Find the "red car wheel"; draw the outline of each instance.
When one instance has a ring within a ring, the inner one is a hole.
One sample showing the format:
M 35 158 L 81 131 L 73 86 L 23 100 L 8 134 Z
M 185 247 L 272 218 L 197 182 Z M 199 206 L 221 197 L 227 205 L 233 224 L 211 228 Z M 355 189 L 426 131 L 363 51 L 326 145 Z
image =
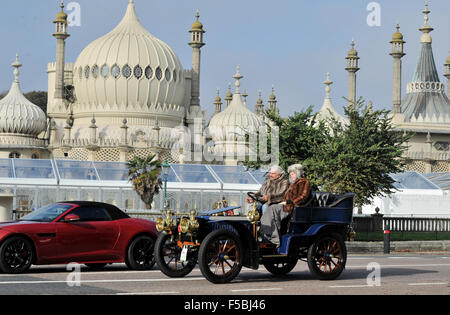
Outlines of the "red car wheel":
M 6 240 L 0 247 L 0 268 L 4 273 L 15 274 L 26 272 L 31 266 L 33 261 L 34 255 L 34 249 L 32 243 L 27 239 L 21 236 L 15 236 Z

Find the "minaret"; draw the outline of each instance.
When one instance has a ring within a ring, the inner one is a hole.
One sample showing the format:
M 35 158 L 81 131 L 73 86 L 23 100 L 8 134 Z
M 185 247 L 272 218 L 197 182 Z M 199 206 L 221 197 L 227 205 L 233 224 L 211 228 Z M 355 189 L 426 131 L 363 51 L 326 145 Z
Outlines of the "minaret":
M 446 72 L 444 75 L 447 79 L 447 96 L 450 100 L 450 55 L 447 59 L 445 64 Z
M 275 94 L 275 89 L 273 85 L 272 87 L 272 93 L 269 97 L 269 99 L 268 103 L 269 111 L 273 111 L 272 110 L 278 115 L 279 115 L 279 109 L 277 107 L 277 102 Z
M 67 25 L 68 27 L 67 19 L 67 15 L 64 11 L 64 4 L 61 0 L 61 11 L 57 14 L 56 18 L 53 23 L 55 23 L 55 33 L 52 35 L 57 39 L 56 54 L 56 69 L 55 92 L 54 97 L 56 101 L 62 102 L 65 98 L 64 84 L 65 66 L 65 40 L 70 36 L 67 32 Z
M 229 83 L 228 86 L 228 92 L 225 99 L 226 103 L 226 107 L 228 107 L 230 104 L 233 98 L 233 94 L 231 90 L 231 83 Z
M 349 50 L 348 55 L 346 58 L 347 60 L 347 65 L 346 69 L 349 73 L 349 94 L 348 98 L 349 102 L 349 105 L 355 105 L 357 100 L 356 97 L 356 72 L 360 70 L 358 66 L 359 60 L 358 53 L 355 49 L 355 43 L 353 39 L 352 41 L 352 49 Z
M 396 114 L 401 113 L 401 105 L 402 97 L 401 99 L 402 81 L 402 58 L 406 55 L 404 52 L 404 46 L 405 42 L 402 35 L 399 30 L 400 28 L 399 24 L 396 25 L 397 31 L 393 35 L 391 42 L 392 46 L 392 52 L 389 54 L 394 58 L 393 69 L 393 113 Z
M 257 103 L 255 107 L 255 114 L 259 116 L 260 117 L 264 115 L 264 106 L 262 98 L 262 93 L 263 92 L 259 91 L 259 96 L 257 100 Z
M 217 114 L 221 112 L 222 110 L 222 103 L 223 105 L 220 95 L 220 91 L 221 90 L 217 89 L 217 98 L 216 96 L 214 104 L 215 106 L 215 114 Z
M 197 9 L 196 17 L 196 21 L 192 25 L 192 27 L 190 31 L 191 35 L 191 40 L 189 44 L 193 48 L 192 59 L 192 79 L 191 96 L 191 100 L 190 104 L 191 110 L 195 107 L 200 108 L 200 77 L 201 55 L 201 49 L 205 44 L 203 41 L 203 35 L 205 32 L 203 29 L 203 25 L 199 21 L 200 14 Z

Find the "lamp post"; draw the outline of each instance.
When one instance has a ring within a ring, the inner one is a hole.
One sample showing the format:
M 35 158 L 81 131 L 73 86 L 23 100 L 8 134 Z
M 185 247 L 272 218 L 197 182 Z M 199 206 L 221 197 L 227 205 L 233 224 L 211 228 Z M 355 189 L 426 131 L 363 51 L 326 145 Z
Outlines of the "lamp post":
M 164 183 L 164 187 L 163 198 L 164 196 L 163 205 L 163 211 L 167 210 L 166 209 L 167 197 L 167 187 L 168 175 L 170 170 L 170 166 L 167 161 L 166 159 L 162 165 L 161 164 L 162 172 L 162 178 Z

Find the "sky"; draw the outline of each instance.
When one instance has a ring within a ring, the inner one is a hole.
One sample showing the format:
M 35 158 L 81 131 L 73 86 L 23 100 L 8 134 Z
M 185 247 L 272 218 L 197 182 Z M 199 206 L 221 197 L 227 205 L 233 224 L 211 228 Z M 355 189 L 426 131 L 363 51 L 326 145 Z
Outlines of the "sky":
M 207 45 L 202 48 L 201 73 L 201 106 L 211 116 L 214 110 L 213 103 L 218 89 L 223 100 L 238 66 L 243 77 L 240 90 L 246 90 L 248 95 L 247 105 L 253 111 L 260 89 L 265 106 L 274 85 L 281 116 L 286 116 L 303 110 L 312 105 L 317 112 L 321 108 L 325 95 L 326 72 L 331 72 L 333 104 L 341 114 L 346 103 L 343 97 L 348 97 L 348 74 L 345 70 L 347 53 L 354 38 L 360 58 L 360 70 L 357 74 L 357 95 L 373 103 L 375 109 L 392 109 L 392 62 L 390 41 L 398 21 L 406 42 L 405 49 L 406 55 L 403 59 L 403 97 L 406 92 L 406 84 L 412 80 L 420 50 L 420 28 L 424 22 L 423 12 L 425 0 L 323 0 L 317 1 L 291 0 L 134 0 L 138 17 L 148 31 L 172 47 L 180 59 L 185 69 L 192 69 L 192 49 L 187 45 L 190 39 L 188 31 L 195 19 L 195 13 L 198 8 L 206 33 L 204 39 Z M 20 80 L 23 91 L 47 90 L 46 64 L 55 60 L 56 50 L 56 40 L 52 35 L 55 27 L 52 22 L 59 11 L 59 0 L 2 0 L 0 6 L 0 34 L 3 45 L 0 51 L 0 93 L 8 91 L 14 78 L 11 65 L 17 52 L 22 64 Z M 66 6 L 73 2 L 80 6 L 79 25 L 68 28 L 71 36 L 66 41 L 66 62 L 75 62 L 79 54 L 88 44 L 112 30 L 121 20 L 126 11 L 128 0 L 65 0 Z M 444 64 L 450 49 L 450 0 L 430 0 L 430 25 L 435 29 L 432 33 L 434 55 L 441 82 L 446 82 Z M 374 9 L 373 3 L 377 4 L 379 9 Z M 76 11 L 65 10 L 69 14 Z

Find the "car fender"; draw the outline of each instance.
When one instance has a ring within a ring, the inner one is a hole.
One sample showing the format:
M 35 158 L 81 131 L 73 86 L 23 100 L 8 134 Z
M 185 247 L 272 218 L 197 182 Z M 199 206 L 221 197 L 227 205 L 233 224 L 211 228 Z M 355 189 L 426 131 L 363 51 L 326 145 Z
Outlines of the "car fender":
M 291 234 L 283 235 L 281 239 L 281 245 L 279 249 L 278 248 L 278 253 L 281 255 L 288 255 L 291 251 L 291 247 L 294 246 L 300 242 L 304 241 L 306 239 L 313 237 L 319 233 L 325 227 L 330 225 L 328 224 L 312 224 L 304 233 L 300 234 Z

